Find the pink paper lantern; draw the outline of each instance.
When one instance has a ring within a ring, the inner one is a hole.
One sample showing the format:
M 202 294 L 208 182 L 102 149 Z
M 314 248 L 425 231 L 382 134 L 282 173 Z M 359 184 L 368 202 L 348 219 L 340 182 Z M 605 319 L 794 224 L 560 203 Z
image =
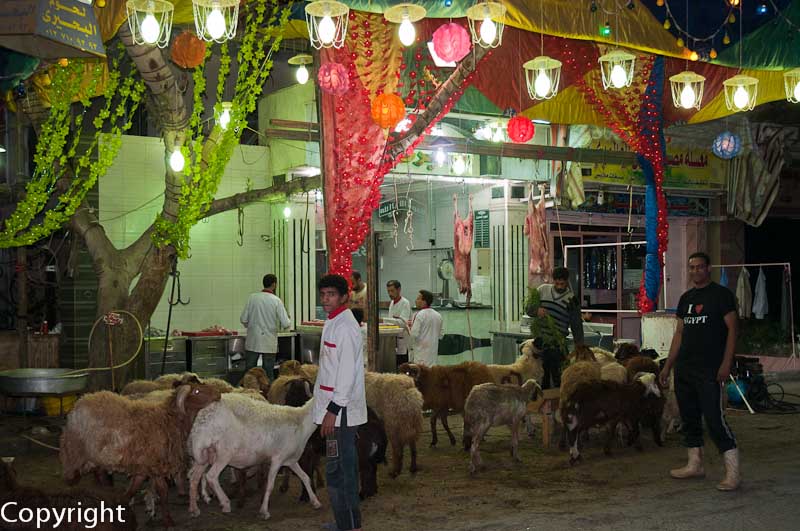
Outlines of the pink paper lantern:
M 327 93 L 336 96 L 340 96 L 349 91 L 349 82 L 347 69 L 344 65 L 333 62 L 323 64 L 319 69 L 318 74 L 318 82 L 321 89 Z
M 456 23 L 446 23 L 437 28 L 433 35 L 433 45 L 435 53 L 444 61 L 451 62 L 455 62 L 459 61 L 469 53 L 471 46 L 471 40 L 468 31 L 462 26 Z

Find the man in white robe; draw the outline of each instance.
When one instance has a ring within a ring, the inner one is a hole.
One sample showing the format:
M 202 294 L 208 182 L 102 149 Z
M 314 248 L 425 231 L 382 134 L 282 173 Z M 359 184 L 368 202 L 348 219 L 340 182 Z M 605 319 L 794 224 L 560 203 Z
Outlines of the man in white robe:
M 418 310 L 410 324 L 410 333 L 413 343 L 412 362 L 429 366 L 438 365 L 438 347 L 439 341 L 443 336 L 443 320 L 440 314 L 430 307 L 433 300 L 433 294 L 426 290 L 420 290 L 415 302 Z

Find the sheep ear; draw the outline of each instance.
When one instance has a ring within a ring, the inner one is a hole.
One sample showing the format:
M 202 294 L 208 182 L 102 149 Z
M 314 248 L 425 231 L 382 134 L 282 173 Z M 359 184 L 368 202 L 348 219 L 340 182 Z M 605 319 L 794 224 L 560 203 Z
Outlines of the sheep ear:
M 191 390 L 193 386 L 186 384 L 179 387 L 177 392 L 176 399 L 176 404 L 178 409 L 180 413 L 185 414 L 185 401 Z

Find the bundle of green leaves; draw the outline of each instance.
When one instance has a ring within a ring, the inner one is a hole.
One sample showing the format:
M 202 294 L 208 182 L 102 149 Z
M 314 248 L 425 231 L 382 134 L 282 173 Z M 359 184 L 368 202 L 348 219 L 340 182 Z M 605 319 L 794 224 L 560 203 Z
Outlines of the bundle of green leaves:
M 538 316 L 538 311 L 541 301 L 539 291 L 535 288 L 528 288 L 528 292 L 525 301 L 526 314 L 531 318 L 531 334 L 533 338 L 541 338 L 545 347 L 549 349 L 558 349 L 565 355 L 567 351 L 565 338 L 552 317 L 548 315 Z

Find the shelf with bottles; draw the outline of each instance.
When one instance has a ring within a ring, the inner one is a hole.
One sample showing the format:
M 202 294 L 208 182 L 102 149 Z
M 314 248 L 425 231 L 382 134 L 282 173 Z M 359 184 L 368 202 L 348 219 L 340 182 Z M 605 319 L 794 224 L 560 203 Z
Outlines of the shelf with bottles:
M 583 261 L 583 276 L 582 280 L 584 289 L 592 289 L 617 290 L 617 249 L 613 247 L 601 247 L 593 248 L 589 247 L 584 250 Z

